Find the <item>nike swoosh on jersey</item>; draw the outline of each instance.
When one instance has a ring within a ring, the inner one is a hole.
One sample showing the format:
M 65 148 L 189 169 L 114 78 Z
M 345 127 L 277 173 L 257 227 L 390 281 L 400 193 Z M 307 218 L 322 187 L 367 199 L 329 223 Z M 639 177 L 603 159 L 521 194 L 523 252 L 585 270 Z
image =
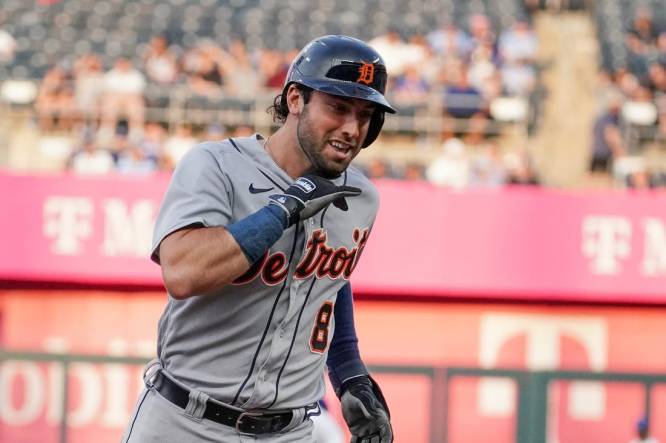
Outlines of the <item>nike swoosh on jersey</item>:
M 266 188 L 255 188 L 253 183 L 252 182 L 249 186 L 249 192 L 253 194 L 263 193 L 266 192 L 270 191 L 274 189 L 274 187 Z

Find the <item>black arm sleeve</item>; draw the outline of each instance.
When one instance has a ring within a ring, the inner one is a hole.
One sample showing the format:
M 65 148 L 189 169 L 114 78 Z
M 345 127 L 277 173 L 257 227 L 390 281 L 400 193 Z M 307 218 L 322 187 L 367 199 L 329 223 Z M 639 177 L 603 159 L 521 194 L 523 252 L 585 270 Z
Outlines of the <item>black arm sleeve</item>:
M 355 377 L 367 375 L 367 370 L 361 359 L 358 347 L 358 341 L 355 330 L 353 311 L 353 299 L 351 287 L 348 282 L 338 293 L 334 310 L 335 328 L 328 355 L 327 362 L 331 383 L 337 394 L 341 395 L 340 388 L 345 381 Z

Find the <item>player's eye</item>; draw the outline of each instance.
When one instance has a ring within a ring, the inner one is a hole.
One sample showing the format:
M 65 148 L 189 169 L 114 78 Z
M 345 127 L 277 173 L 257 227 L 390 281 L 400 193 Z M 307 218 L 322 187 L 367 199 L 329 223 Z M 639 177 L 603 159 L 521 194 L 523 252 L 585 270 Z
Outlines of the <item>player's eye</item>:
M 340 103 L 334 102 L 330 104 L 330 105 L 333 110 L 338 113 L 343 113 L 347 111 L 347 107 Z
M 359 119 L 364 122 L 370 121 L 369 120 L 372 118 L 373 112 L 371 111 L 367 112 L 364 112 L 359 115 Z

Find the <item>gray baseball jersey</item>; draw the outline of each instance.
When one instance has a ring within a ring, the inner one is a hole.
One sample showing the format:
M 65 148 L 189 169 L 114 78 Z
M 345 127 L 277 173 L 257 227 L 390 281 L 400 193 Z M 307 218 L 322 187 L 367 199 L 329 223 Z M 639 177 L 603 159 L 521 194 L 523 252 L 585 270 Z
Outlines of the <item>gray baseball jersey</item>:
M 331 205 L 313 217 L 285 230 L 282 236 L 248 272 L 214 294 L 177 300 L 170 297 L 159 323 L 158 334 L 158 357 L 167 372 L 183 383 L 207 393 L 220 401 L 247 409 L 277 409 L 302 407 L 320 399 L 324 392 L 324 369 L 328 347 L 334 331 L 333 308 L 338 290 L 348 281 L 366 243 L 378 209 L 378 193 L 372 184 L 355 168 L 351 167 L 333 182 L 361 188 L 361 195 L 347 199 L 349 209 L 345 211 Z M 294 180 L 279 168 L 263 148 L 258 135 L 249 137 L 201 144 L 189 152 L 176 168 L 160 209 L 154 233 L 153 259 L 159 262 L 159 244 L 168 234 L 189 225 L 226 226 L 251 214 L 267 204 L 268 195 L 284 191 Z

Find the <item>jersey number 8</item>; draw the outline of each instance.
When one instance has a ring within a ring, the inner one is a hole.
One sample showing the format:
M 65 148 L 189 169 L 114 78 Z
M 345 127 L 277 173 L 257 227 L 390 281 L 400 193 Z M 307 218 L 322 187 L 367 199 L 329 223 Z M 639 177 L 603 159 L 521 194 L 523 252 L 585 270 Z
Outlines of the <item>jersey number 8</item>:
M 330 300 L 323 303 L 316 316 L 310 340 L 310 347 L 312 352 L 319 353 L 324 353 L 328 345 L 329 327 L 333 310 L 333 304 Z

